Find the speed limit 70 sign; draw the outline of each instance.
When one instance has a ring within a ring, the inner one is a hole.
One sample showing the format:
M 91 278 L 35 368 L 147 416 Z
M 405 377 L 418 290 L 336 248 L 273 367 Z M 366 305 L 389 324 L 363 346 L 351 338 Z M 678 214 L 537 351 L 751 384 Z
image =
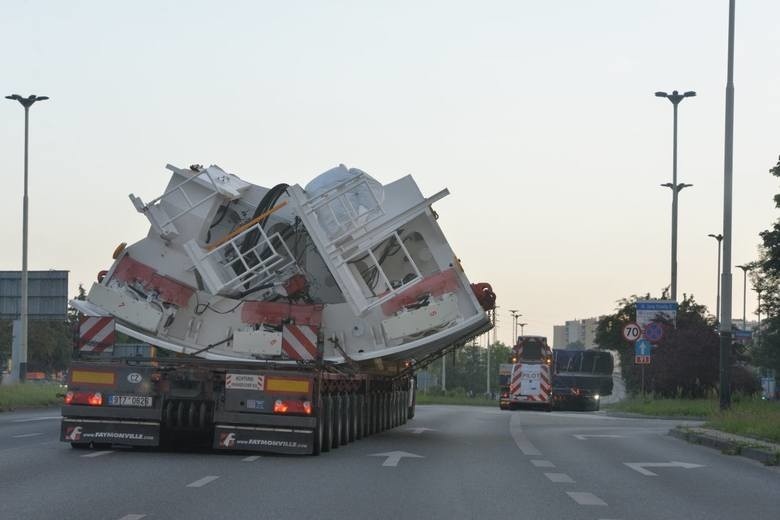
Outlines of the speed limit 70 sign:
M 634 342 L 641 338 L 642 334 L 642 330 L 640 326 L 635 323 L 628 323 L 623 327 L 622 334 L 624 339 L 630 342 Z

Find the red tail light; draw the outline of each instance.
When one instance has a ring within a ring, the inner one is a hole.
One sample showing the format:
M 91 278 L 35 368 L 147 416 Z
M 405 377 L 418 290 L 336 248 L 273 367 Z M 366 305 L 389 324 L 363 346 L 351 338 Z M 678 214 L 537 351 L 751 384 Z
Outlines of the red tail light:
M 103 397 L 101 392 L 78 392 L 68 391 L 65 396 L 64 401 L 66 405 L 76 404 L 94 406 L 102 406 L 103 402 Z
M 311 415 L 313 411 L 311 401 L 289 400 L 275 400 L 273 409 L 274 413 L 283 414 L 298 414 Z

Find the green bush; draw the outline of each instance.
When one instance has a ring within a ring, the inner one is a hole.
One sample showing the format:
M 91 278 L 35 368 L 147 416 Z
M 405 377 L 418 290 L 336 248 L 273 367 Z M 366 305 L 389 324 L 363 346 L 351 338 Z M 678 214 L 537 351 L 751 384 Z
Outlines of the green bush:
M 19 408 L 47 406 L 57 404 L 61 400 L 55 395 L 64 391 L 58 384 L 25 383 L 0 386 L 0 411 L 6 411 Z

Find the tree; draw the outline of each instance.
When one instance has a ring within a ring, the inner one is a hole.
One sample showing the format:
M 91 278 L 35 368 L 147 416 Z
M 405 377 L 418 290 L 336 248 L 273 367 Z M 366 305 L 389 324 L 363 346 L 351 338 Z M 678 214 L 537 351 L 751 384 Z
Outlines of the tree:
M 653 351 L 652 364 L 645 367 L 645 386 L 646 390 L 665 397 L 703 397 L 717 389 L 719 378 L 719 338 L 715 326 L 715 318 L 707 312 L 706 307 L 697 303 L 693 296 L 684 295 L 678 309 L 676 323 L 664 322 L 664 336 Z M 599 348 L 617 351 L 621 362 L 621 371 L 628 390 L 638 394 L 641 386 L 641 367 L 634 364 L 634 354 L 633 345 L 622 338 L 623 325 L 636 321 L 635 304 L 639 297 L 634 296 L 620 301 L 615 313 L 599 320 L 596 337 Z M 743 369 L 735 365 L 739 355 L 737 345 L 732 345 L 732 374 L 741 374 L 735 381 L 747 382 L 734 389 L 752 393 L 757 389 L 751 378 L 743 378 Z M 641 299 L 649 299 L 648 295 Z

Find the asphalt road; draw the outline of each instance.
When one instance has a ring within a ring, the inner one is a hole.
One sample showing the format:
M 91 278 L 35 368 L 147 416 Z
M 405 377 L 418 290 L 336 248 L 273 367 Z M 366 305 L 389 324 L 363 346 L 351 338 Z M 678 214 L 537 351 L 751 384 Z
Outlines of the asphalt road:
M 251 453 L 173 452 L 119 449 L 100 451 L 75 450 L 58 441 L 59 409 L 0 414 L 0 519 L 150 520 L 155 519 L 401 519 L 623 519 L 767 519 L 780 517 L 780 470 L 671 438 L 665 433 L 679 422 L 609 417 L 600 413 L 509 411 L 481 407 L 420 406 L 416 418 L 405 425 L 317 457 L 259 456 Z

